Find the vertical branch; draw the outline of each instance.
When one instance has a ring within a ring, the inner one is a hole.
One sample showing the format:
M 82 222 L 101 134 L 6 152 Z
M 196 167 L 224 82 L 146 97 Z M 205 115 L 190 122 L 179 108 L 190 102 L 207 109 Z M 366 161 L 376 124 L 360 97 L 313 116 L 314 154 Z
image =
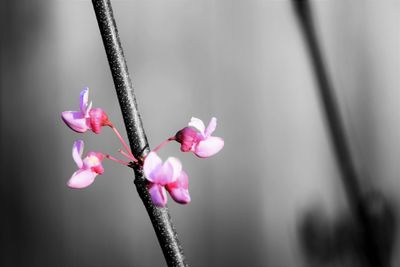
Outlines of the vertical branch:
M 132 84 L 120 41 L 118 32 L 114 18 L 110 0 L 92 0 L 93 5 L 111 71 L 121 109 L 132 153 L 137 158 L 143 158 L 149 151 L 149 147 L 138 110 Z M 158 207 L 153 204 L 147 188 L 145 177 L 141 169 L 135 167 L 135 183 L 137 191 L 147 211 L 161 247 L 168 266 L 173 267 L 188 266 L 185 260 L 182 249 L 178 239 L 167 208 L 162 208 Z
M 380 267 L 384 266 L 378 254 L 378 246 L 377 242 L 374 238 L 373 227 L 368 212 L 365 200 L 360 187 L 359 181 L 348 143 L 346 138 L 344 126 L 340 116 L 337 101 L 335 97 L 333 87 L 327 73 L 323 58 L 315 31 L 311 8 L 308 0 L 292 0 L 304 37 L 309 52 L 312 65 L 318 85 L 320 98 L 325 114 L 331 137 L 333 147 L 341 173 L 342 183 L 344 186 L 347 197 L 354 216 L 358 223 L 362 233 L 363 243 L 363 253 L 369 265 L 375 267 Z

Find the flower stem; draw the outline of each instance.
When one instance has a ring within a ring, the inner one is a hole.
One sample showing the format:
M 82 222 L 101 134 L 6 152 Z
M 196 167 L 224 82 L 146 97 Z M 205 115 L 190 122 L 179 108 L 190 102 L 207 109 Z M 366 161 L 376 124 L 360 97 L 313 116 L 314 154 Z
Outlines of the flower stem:
M 119 149 L 118 152 L 120 153 L 128 159 L 135 161 L 133 162 L 138 162 L 133 156 L 128 154 L 124 151 L 121 149 Z
M 156 147 L 156 148 L 152 150 L 152 152 L 156 152 L 158 151 L 163 147 L 172 141 L 176 140 L 175 136 L 174 136 L 172 137 L 171 137 L 166 140 Z
M 112 125 L 113 126 L 109 126 L 111 127 L 118 138 L 123 146 L 125 148 L 129 155 L 129 158 L 133 160 L 134 162 L 138 162 L 138 161 L 133 155 L 129 147 L 124 140 L 119 132 L 116 128 L 116 127 Z
M 110 155 L 106 154 L 108 155 L 105 155 L 105 157 L 113 161 L 129 167 L 130 165 L 129 163 L 119 159 L 115 158 Z

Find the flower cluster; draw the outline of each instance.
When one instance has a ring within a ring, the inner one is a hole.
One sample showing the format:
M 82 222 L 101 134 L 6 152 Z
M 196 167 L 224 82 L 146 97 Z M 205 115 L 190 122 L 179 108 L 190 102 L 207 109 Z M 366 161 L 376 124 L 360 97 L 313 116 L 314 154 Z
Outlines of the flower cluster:
M 220 151 L 224 145 L 224 139 L 210 135 L 216 130 L 217 120 L 213 117 L 206 128 L 204 124 L 200 119 L 192 117 L 187 127 L 182 129 L 159 145 L 140 161 L 134 157 L 129 147 L 113 124 L 110 121 L 106 113 L 100 108 L 92 108 L 92 102 L 89 103 L 89 88 L 85 88 L 80 94 L 80 111 L 66 111 L 62 112 L 61 117 L 68 127 L 79 133 L 83 133 L 91 131 L 98 135 L 104 126 L 110 127 L 120 141 L 124 149 L 119 149 L 119 151 L 128 161 L 118 159 L 108 154 L 104 154 L 97 152 L 90 152 L 83 158 L 84 143 L 81 139 L 74 142 L 72 150 L 72 156 L 79 169 L 72 176 L 67 184 L 71 188 L 79 189 L 87 187 L 93 183 L 97 175 L 104 174 L 104 169 L 102 163 L 103 159 L 106 158 L 126 166 L 131 167 L 135 165 L 142 169 L 148 182 L 147 186 L 153 202 L 157 206 L 164 207 L 167 202 L 167 191 L 176 202 L 182 204 L 188 204 L 191 200 L 188 188 L 188 175 L 183 171 L 181 162 L 176 157 L 169 157 L 164 163 L 156 153 L 163 147 L 170 142 L 175 141 L 179 143 L 181 152 L 193 152 L 197 157 L 206 158 L 214 155 Z

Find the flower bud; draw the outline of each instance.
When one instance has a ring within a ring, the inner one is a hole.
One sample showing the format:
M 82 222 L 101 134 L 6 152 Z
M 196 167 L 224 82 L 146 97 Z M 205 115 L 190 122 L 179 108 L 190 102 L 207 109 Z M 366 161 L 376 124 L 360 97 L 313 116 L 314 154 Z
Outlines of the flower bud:
M 180 148 L 182 152 L 187 152 L 192 151 L 193 146 L 198 142 L 198 138 L 197 135 L 198 135 L 197 131 L 190 127 L 186 127 L 176 133 L 175 138 L 176 136 L 176 141 L 180 143 L 181 144 L 181 148 Z
M 100 108 L 94 108 L 90 110 L 89 114 L 90 126 L 93 132 L 97 134 L 99 134 L 102 126 L 110 126 L 111 124 L 105 112 Z

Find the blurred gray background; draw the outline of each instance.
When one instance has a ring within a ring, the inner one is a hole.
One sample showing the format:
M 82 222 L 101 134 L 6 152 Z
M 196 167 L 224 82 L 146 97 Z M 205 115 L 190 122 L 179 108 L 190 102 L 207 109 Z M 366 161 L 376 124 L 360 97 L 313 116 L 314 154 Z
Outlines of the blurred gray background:
M 332 219 L 348 208 L 323 116 L 307 51 L 289 0 L 198 0 L 113 0 L 113 8 L 149 142 L 152 148 L 186 125 L 192 115 L 208 122 L 211 116 L 219 118 L 215 135 L 225 138 L 225 149 L 213 158 L 199 160 L 192 155 L 179 153 L 178 144 L 172 144 L 160 153 L 164 159 L 171 154 L 180 158 L 190 178 L 191 205 L 181 206 L 169 199 L 169 207 L 189 263 L 193 266 L 260 266 L 283 267 L 308 266 L 300 248 L 297 229 L 299 218 L 309 207 L 320 206 Z M 90 87 L 94 106 L 104 108 L 113 122 L 125 134 L 112 80 L 91 2 L 74 0 L 0 1 L 1 36 L 0 41 L 0 109 L 0 170 L 1 244 L 0 266 L 164 266 L 164 260 L 148 217 L 134 187 L 132 170 L 105 161 L 106 172 L 85 190 L 71 190 L 65 186 L 76 167 L 71 156 L 71 147 L 75 139 L 84 138 L 87 151 L 93 150 L 116 155 L 120 144 L 109 129 L 105 129 L 100 136 L 90 133 L 79 135 L 69 130 L 60 119 L 61 111 L 78 109 L 78 95 L 84 86 Z M 380 190 L 400 208 L 400 144 L 400 0 L 370 0 L 340 1 L 318 0 L 312 1 L 320 41 L 338 97 L 357 165 L 366 183 Z M 396 245 L 392 266 L 400 266 L 400 248 Z

